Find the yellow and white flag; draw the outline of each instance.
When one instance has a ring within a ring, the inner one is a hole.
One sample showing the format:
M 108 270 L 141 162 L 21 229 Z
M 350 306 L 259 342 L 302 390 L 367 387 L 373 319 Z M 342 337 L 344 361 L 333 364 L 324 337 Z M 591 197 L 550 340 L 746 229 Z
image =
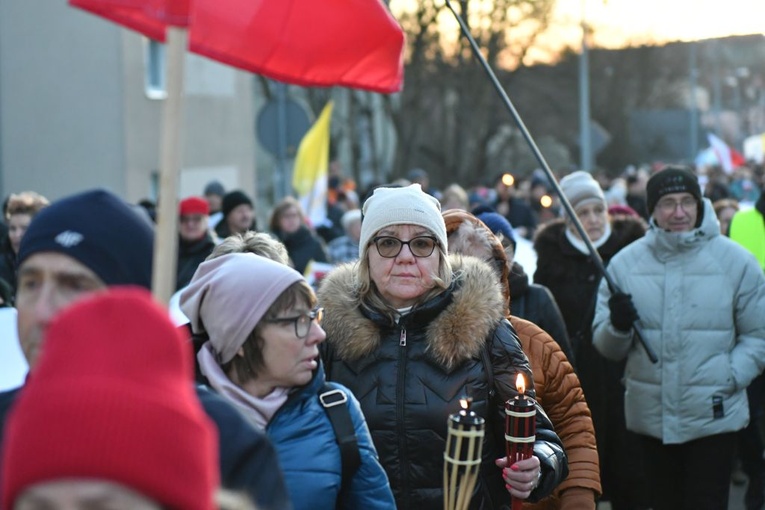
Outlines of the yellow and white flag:
M 329 101 L 322 111 L 319 117 L 300 142 L 295 161 L 292 183 L 294 189 L 305 213 L 312 226 L 316 227 L 325 221 L 327 213 L 328 171 L 329 161 L 330 133 L 330 126 L 333 102 Z

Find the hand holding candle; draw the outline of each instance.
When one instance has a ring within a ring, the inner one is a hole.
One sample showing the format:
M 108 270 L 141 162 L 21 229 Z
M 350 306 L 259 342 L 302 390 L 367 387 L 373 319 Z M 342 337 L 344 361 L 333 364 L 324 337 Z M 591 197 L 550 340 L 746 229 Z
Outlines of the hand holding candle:
M 533 454 L 533 448 L 536 436 L 536 413 L 535 400 L 525 395 L 526 383 L 523 375 L 519 373 L 516 379 L 517 395 L 505 403 L 506 422 L 505 431 L 507 462 L 507 467 L 513 466 L 516 462 L 530 458 Z M 512 497 L 512 510 L 518 510 L 522 507 L 523 501 Z

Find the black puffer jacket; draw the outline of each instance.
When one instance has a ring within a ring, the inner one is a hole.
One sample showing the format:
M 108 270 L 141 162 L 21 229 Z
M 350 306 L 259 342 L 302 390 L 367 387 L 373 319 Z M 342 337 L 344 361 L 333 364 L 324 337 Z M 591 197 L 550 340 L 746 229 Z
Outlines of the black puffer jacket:
M 176 291 L 188 285 L 196 271 L 197 267 L 211 254 L 216 245 L 214 240 L 210 234 L 206 233 L 201 239 L 191 242 L 186 242 L 179 237 L 176 288 Z
M 577 352 L 582 348 L 580 344 L 582 337 L 589 345 L 591 334 L 591 325 L 594 314 L 594 303 L 601 277 L 600 272 L 589 256 L 578 251 L 568 240 L 565 235 L 566 223 L 562 218 L 547 224 L 538 231 L 533 245 L 538 255 L 536 271 L 533 278 L 534 283 L 543 285 L 551 291 L 563 316 L 576 359 L 585 359 Z M 620 216 L 611 218 L 611 236 L 598 250 L 599 254 L 605 266 L 620 249 L 643 236 L 648 226 L 639 218 Z
M 559 345 L 571 364 L 575 367 L 575 356 L 569 340 L 565 324 L 560 310 L 551 292 L 542 285 L 529 283 L 528 277 L 523 268 L 518 262 L 514 262 L 509 273 L 508 278 L 511 295 L 510 311 L 513 315 L 529 321 L 537 325 L 550 335 Z
M 287 250 L 289 257 L 297 271 L 303 274 L 311 260 L 318 262 L 327 262 L 327 257 L 326 252 L 320 238 L 312 233 L 310 229 L 305 226 L 301 226 L 297 231 L 289 234 L 279 231 L 274 233 L 277 238 L 283 243 Z
M 503 297 L 493 270 L 478 259 L 452 257 L 456 280 L 445 292 L 414 309 L 395 324 L 384 315 L 362 306 L 355 290 L 354 265 L 340 266 L 327 276 L 319 290 L 319 301 L 325 308 L 324 327 L 328 335 L 323 351 L 328 378 L 349 386 L 360 402 L 382 463 L 387 472 L 398 508 L 423 510 L 443 508 L 443 462 L 448 415 L 459 410 L 458 399 L 466 394 L 474 398 L 473 410 L 488 420 L 481 472 L 470 508 L 479 509 L 500 508 L 511 501 L 494 459 L 504 456 L 504 401 L 515 395 L 515 378 L 519 371 L 525 373 L 527 382 L 531 383 L 530 367 L 513 328 L 503 317 Z M 534 451 L 542 463 L 543 478 L 530 499 L 535 500 L 547 495 L 568 475 L 567 460 L 559 439 L 541 408 L 537 405 L 537 439 Z M 492 374 L 487 373 L 482 353 L 488 353 Z

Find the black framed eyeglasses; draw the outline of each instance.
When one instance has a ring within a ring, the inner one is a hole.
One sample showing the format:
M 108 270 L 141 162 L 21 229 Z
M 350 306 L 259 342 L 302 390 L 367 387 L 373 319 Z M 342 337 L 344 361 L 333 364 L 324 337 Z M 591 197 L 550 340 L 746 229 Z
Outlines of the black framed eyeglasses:
M 408 245 L 411 252 L 415 257 L 422 258 L 430 256 L 433 252 L 437 244 L 437 238 L 429 236 L 419 236 L 407 241 L 403 241 L 395 237 L 389 236 L 376 236 L 372 241 L 375 245 L 380 256 L 387 258 L 394 258 L 399 255 L 404 245 Z
M 323 317 L 324 310 L 323 307 L 317 307 L 312 310 L 293 317 L 289 317 L 268 319 L 264 319 L 264 322 L 271 323 L 287 323 L 294 322 L 295 333 L 298 338 L 303 338 L 307 336 L 310 331 L 312 322 L 315 320 L 317 324 L 321 324 Z

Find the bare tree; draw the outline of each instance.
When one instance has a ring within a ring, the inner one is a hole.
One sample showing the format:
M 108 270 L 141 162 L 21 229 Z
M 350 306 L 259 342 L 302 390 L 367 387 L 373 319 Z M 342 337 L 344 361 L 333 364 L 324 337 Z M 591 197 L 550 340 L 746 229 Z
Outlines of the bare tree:
M 508 119 L 495 92 L 471 51 L 467 40 L 460 36 L 459 28 L 442 0 L 420 0 L 411 8 L 392 2 L 391 6 L 407 36 L 406 83 L 397 108 L 390 107 L 399 141 L 394 174 L 403 176 L 409 168 L 419 166 L 428 170 L 435 185 L 443 185 L 455 181 L 470 185 L 481 177 L 502 169 L 489 168 L 487 144 Z M 550 16 L 555 0 L 460 0 L 454 2 L 489 63 L 499 74 L 506 87 L 512 83 L 511 70 L 522 68 L 524 58 L 535 43 L 538 36 L 548 28 Z

